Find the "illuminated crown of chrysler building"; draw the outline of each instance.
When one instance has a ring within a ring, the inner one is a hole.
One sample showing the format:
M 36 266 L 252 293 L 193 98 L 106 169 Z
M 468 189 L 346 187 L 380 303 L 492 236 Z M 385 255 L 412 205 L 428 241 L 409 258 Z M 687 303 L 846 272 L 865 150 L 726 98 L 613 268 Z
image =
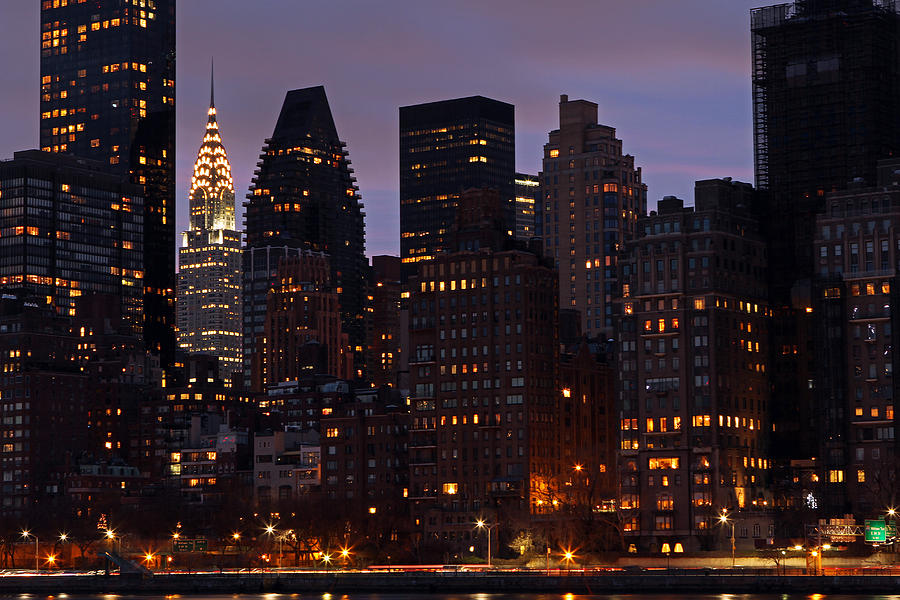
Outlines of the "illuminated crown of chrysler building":
M 219 356 L 221 373 L 224 379 L 230 380 L 232 371 L 241 367 L 241 321 L 240 292 L 241 248 L 240 233 L 235 230 L 235 197 L 231 169 L 219 130 L 214 99 L 214 84 L 211 77 L 210 103 L 206 129 L 194 167 L 189 195 L 190 229 L 183 233 L 183 247 L 179 250 L 180 264 L 178 295 L 178 339 L 180 348 L 190 353 L 204 353 Z

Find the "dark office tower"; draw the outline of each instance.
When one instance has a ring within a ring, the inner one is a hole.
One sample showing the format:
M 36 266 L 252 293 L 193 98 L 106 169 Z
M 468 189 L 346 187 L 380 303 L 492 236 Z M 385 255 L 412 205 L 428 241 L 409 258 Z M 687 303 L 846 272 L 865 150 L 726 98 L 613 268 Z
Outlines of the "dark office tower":
M 186 352 L 211 354 L 220 358 L 220 375 L 226 383 L 230 383 L 232 371 L 241 369 L 242 356 L 240 295 L 241 289 L 241 235 L 235 229 L 235 197 L 230 165 L 218 126 L 212 90 L 207 125 L 194 167 L 189 197 L 190 229 L 182 233 L 183 245 L 179 250 L 178 301 L 177 311 L 179 347 Z
M 175 347 L 174 320 L 175 272 L 175 222 L 174 177 L 175 149 L 175 0 L 55 0 L 41 2 L 41 94 L 40 147 L 45 151 L 73 154 L 105 162 L 114 173 L 130 177 L 133 183 L 147 186 L 144 219 L 144 334 L 149 348 L 161 353 L 164 364 L 169 364 Z
M 142 323 L 143 238 L 141 225 L 144 214 L 143 187 L 126 183 L 121 177 L 107 173 L 105 164 L 81 158 L 57 155 L 32 150 L 15 153 L 13 160 L 0 162 L 0 245 L 3 258 L 0 267 L 0 287 L 4 292 L 25 289 L 51 307 L 57 315 L 76 316 L 76 303 L 79 298 L 97 294 L 116 299 L 119 308 L 109 307 L 110 313 L 121 314 L 122 322 L 114 325 L 127 333 L 140 334 Z
M 544 145 L 541 220 L 545 255 L 554 259 L 559 271 L 560 308 L 580 311 L 583 331 L 589 336 L 610 335 L 614 325 L 621 316 L 621 307 L 615 304 L 621 293 L 617 279 L 617 260 L 624 243 L 633 237 L 638 217 L 646 213 L 646 185 L 642 183 L 641 167 L 635 167 L 634 157 L 622 152 L 623 144 L 613 127 L 598 124 L 598 104 L 583 100 L 570 100 L 562 94 L 559 105 L 559 129 L 550 132 L 548 142 Z
M 257 344 L 256 338 L 265 334 L 266 294 L 275 282 L 279 261 L 286 256 L 297 257 L 304 250 L 327 253 L 331 267 L 331 284 L 338 293 L 343 331 L 348 335 L 358 376 L 364 371 L 365 324 L 364 319 L 365 292 L 368 264 L 364 251 L 364 216 L 363 207 L 344 142 L 340 141 L 323 86 L 288 91 L 271 138 L 266 140 L 245 204 L 245 247 L 243 255 L 244 375 L 246 385 L 250 386 L 250 361 Z
M 826 193 L 845 188 L 852 179 L 863 178 L 871 185 L 875 182 L 875 163 L 900 149 L 900 20 L 893 0 L 800 0 L 790 3 L 756 9 L 751 11 L 756 188 L 768 191 L 772 218 L 770 227 L 772 265 L 770 274 L 776 299 L 785 299 L 793 282 L 810 277 L 813 269 L 812 236 L 816 213 L 821 211 Z
M 400 212 L 402 273 L 404 280 L 417 272 L 414 263 L 434 258 L 437 253 L 444 251 L 448 235 L 455 222 L 455 211 L 460 192 L 470 188 L 496 188 L 507 203 L 507 229 L 511 234 L 515 228 L 514 203 L 515 152 L 514 127 L 514 107 L 509 104 L 479 96 L 400 107 Z
M 519 240 L 528 241 L 535 236 L 535 208 L 540 205 L 540 181 L 539 176 L 516 173 L 515 178 L 515 226 L 514 237 Z

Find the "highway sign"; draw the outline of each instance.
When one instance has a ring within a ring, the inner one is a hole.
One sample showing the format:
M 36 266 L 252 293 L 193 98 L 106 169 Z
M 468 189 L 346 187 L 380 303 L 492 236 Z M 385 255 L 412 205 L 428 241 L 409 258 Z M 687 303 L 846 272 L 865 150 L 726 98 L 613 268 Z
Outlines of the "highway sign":
M 887 536 L 887 528 L 884 520 L 865 520 L 865 542 L 870 543 L 882 543 L 886 542 Z

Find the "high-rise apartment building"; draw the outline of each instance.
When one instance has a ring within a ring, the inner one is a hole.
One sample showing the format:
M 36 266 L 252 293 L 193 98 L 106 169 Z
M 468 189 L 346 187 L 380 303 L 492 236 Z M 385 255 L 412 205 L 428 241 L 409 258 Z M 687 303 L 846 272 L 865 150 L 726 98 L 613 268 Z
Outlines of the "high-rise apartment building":
M 536 207 L 540 206 L 541 199 L 540 188 L 540 177 L 516 172 L 515 179 L 515 228 L 514 237 L 519 240 L 527 241 L 536 236 L 535 223 L 535 213 Z
M 411 429 L 409 498 L 413 530 L 425 546 L 459 551 L 471 544 L 475 520 L 485 519 L 494 524 L 514 517 L 525 518 L 538 508 L 539 490 L 556 476 L 558 464 L 557 313 L 556 274 L 540 256 L 502 244 L 479 243 L 477 249 L 440 253 L 434 259 L 418 263 L 418 276 L 409 280 Z M 466 237 L 482 241 L 493 235 L 498 242 L 509 238 L 504 226 L 505 202 L 497 192 L 472 191 L 461 196 L 454 245 L 467 248 Z
M 767 451 L 769 388 L 767 376 L 769 309 L 767 303 L 766 246 L 748 200 L 752 198 L 752 186 L 728 180 L 697 181 L 695 207 L 684 207 L 682 200 L 670 196 L 659 202 L 658 211 L 637 221 L 642 236 L 626 244 L 627 254 L 621 265 L 624 307 L 620 348 L 621 404 L 619 476 L 626 542 L 645 549 L 659 549 L 663 543 L 682 543 L 684 548 L 711 549 L 719 531 L 713 528 L 722 511 L 745 522 L 756 508 L 770 505 L 767 485 L 770 460 Z
M 331 270 L 331 282 L 339 298 L 343 331 L 348 335 L 358 377 L 364 372 L 365 354 L 365 306 L 368 263 L 364 250 L 365 240 L 363 207 L 345 146 L 339 138 L 323 86 L 288 91 L 271 138 L 266 139 L 245 205 L 245 247 L 243 253 L 243 340 L 245 385 L 250 386 L 250 361 L 259 337 L 264 335 L 268 291 L 275 282 L 279 261 L 287 256 L 298 256 L 305 250 L 327 253 Z
M 221 377 L 230 383 L 232 372 L 242 369 L 241 280 L 241 235 L 235 228 L 235 198 L 231 169 L 219 130 L 212 89 L 206 129 L 194 167 L 189 197 L 190 229 L 182 233 L 183 245 L 179 250 L 178 296 L 177 309 L 179 346 L 185 352 L 210 354 L 219 357 Z
M 507 204 L 505 210 L 506 228 L 511 234 L 515 228 L 514 194 L 515 162 L 514 109 L 512 105 L 480 96 L 475 96 L 404 107 L 400 107 L 400 207 L 401 253 L 404 280 L 416 273 L 415 262 L 433 259 L 440 251 L 446 251 L 446 242 L 455 223 L 457 202 L 462 191 L 472 188 L 495 188 Z
M 76 316 L 76 302 L 81 297 L 98 293 L 114 300 L 119 306 L 109 312 L 121 315 L 123 322 L 115 326 L 132 333 L 141 333 L 144 269 L 143 234 L 144 204 L 143 189 L 107 172 L 103 163 L 85 159 L 33 151 L 16 152 L 13 160 L 0 162 L 0 246 L 3 256 L 0 266 L 0 288 L 9 291 L 26 289 L 43 303 L 51 305 L 57 315 Z
M 65 153 L 101 161 L 109 166 L 110 171 L 145 187 L 143 279 L 143 332 L 149 348 L 162 353 L 164 364 L 170 364 L 175 347 L 175 203 L 174 186 L 175 136 L 175 0 L 72 0 L 41 2 L 41 57 L 40 146 L 43 151 Z
M 348 337 L 342 330 L 339 297 L 331 281 L 331 268 L 326 254 L 304 251 L 299 256 L 282 258 L 276 271 L 276 280 L 268 293 L 264 335 L 258 337 L 252 363 L 253 391 L 264 392 L 267 387 L 317 374 L 327 374 L 343 379 L 350 379 L 353 371 L 352 355 L 350 351 Z
M 816 281 L 812 309 L 816 317 L 815 342 L 817 410 L 813 414 L 817 440 L 816 465 L 817 485 L 803 491 L 813 496 L 825 515 L 833 517 L 851 513 L 859 518 L 879 514 L 893 505 L 897 476 L 897 423 L 895 417 L 895 379 L 892 374 L 898 361 L 892 347 L 899 322 L 894 307 L 898 298 L 897 275 L 900 264 L 900 160 L 892 159 L 881 162 L 876 186 L 858 185 L 826 195 L 824 212 L 817 217 L 815 228 Z
M 401 284 L 401 266 L 400 257 L 381 255 L 372 257 L 371 279 L 369 289 L 369 296 L 367 338 L 368 349 L 367 366 L 370 383 L 375 387 L 386 385 L 397 386 L 401 357 L 401 316 L 400 304 L 402 291 Z
M 598 124 L 598 105 L 584 100 L 570 100 L 562 94 L 559 105 L 560 127 L 549 133 L 549 141 L 544 146 L 542 178 L 541 226 L 545 254 L 553 259 L 559 270 L 560 308 L 579 310 L 581 314 L 583 331 L 589 336 L 611 334 L 615 322 L 621 315 L 621 309 L 616 303 L 621 292 L 618 280 L 617 261 L 625 243 L 634 236 L 637 218 L 646 213 L 646 185 L 642 183 L 640 167 L 635 168 L 633 156 L 622 153 L 623 145 L 614 128 Z

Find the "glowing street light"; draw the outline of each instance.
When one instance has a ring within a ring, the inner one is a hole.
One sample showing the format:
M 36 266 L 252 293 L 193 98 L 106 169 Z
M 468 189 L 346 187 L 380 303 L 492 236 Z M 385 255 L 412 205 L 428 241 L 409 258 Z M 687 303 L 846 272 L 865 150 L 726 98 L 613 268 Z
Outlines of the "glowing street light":
M 491 533 L 491 529 L 497 526 L 497 523 L 491 524 L 487 524 L 483 519 L 479 519 L 475 524 L 479 529 L 487 529 L 487 563 L 488 567 L 492 567 Z
M 733 519 L 729 519 L 727 512 L 724 508 L 719 518 L 719 522 L 724 525 L 731 524 L 731 542 L 732 564 L 732 570 L 735 566 L 735 523 Z
M 239 541 L 241 536 L 239 532 L 234 532 L 231 537 L 232 537 L 233 540 L 238 541 Z
M 34 537 L 35 543 L 35 553 L 34 551 L 35 559 L 35 571 L 39 571 L 39 541 L 38 536 L 33 534 L 28 530 L 22 530 L 22 537 L 27 540 L 28 537 Z
M 52 554 L 49 554 L 47 558 L 47 563 L 51 569 L 55 565 L 56 561 L 56 556 Z

